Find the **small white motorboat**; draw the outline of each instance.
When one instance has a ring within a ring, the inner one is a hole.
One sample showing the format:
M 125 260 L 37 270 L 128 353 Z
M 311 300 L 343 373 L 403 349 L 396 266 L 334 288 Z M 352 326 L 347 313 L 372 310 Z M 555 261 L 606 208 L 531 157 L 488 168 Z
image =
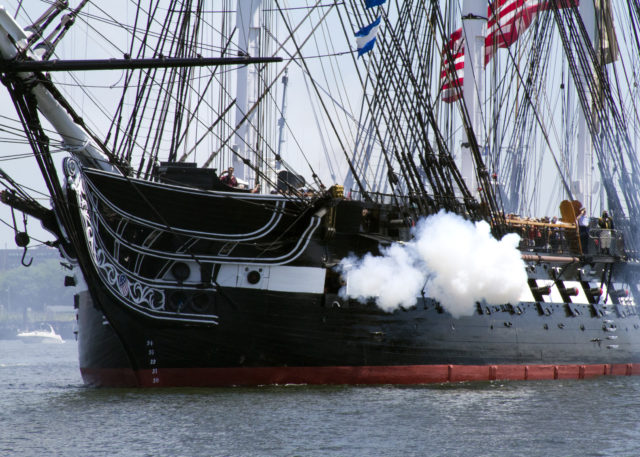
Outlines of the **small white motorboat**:
M 49 330 L 44 330 L 24 331 L 17 334 L 18 339 L 30 343 L 62 343 L 64 342 L 61 336 L 57 334 L 51 325 L 49 325 Z

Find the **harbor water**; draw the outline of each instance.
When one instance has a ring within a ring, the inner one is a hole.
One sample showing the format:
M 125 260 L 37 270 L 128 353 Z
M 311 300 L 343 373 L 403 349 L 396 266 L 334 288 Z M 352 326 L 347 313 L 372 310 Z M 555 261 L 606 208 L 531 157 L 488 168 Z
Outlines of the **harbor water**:
M 410 387 L 388 386 L 286 386 L 251 388 L 199 389 L 96 389 L 83 386 L 78 369 L 76 342 L 70 341 L 60 344 L 29 344 L 14 340 L 0 340 L 0 456 L 26 456 L 365 456 L 635 456 L 640 455 L 640 377 L 610 377 L 587 380 L 470 383 Z

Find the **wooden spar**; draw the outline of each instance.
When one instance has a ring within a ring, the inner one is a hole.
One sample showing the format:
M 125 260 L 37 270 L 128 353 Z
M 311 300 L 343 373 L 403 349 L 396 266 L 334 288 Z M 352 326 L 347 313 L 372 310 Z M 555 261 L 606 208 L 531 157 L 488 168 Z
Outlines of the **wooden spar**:
M 174 58 L 162 57 L 160 58 L 138 59 L 106 59 L 84 60 L 59 60 L 37 61 L 20 61 L 10 60 L 0 61 L 0 72 L 9 73 L 35 71 L 80 71 L 158 68 L 190 67 L 203 66 L 236 65 L 275 63 L 283 61 L 282 57 L 227 57 L 205 58 Z

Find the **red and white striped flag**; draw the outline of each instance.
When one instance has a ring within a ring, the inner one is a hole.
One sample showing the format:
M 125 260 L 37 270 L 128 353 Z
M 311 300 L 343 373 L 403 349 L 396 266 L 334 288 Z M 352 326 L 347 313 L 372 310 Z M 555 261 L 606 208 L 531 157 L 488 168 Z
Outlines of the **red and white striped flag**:
M 485 39 L 485 66 L 490 61 L 498 48 L 506 48 L 512 45 L 531 24 L 535 19 L 540 11 L 548 10 L 552 8 L 552 3 L 547 0 L 496 0 L 488 6 L 488 14 L 487 31 Z M 558 9 L 578 6 L 580 0 L 556 0 Z
M 490 61 L 498 48 L 506 48 L 512 45 L 531 24 L 539 12 L 551 9 L 552 5 L 548 0 L 496 0 L 488 5 L 488 19 L 485 37 L 485 65 Z M 449 103 L 453 102 L 461 98 L 464 75 L 464 38 L 461 28 L 453 32 L 443 54 L 443 65 L 441 73 L 442 91 L 442 100 Z M 555 0 L 556 5 L 560 9 L 577 6 L 580 0 Z M 450 55 L 453 60 L 453 68 L 451 65 L 449 59 Z
M 441 75 L 442 87 L 442 99 L 444 102 L 451 103 L 461 98 L 462 94 L 463 77 L 464 73 L 464 38 L 462 32 L 462 27 L 452 33 L 449 41 L 444 51 Z

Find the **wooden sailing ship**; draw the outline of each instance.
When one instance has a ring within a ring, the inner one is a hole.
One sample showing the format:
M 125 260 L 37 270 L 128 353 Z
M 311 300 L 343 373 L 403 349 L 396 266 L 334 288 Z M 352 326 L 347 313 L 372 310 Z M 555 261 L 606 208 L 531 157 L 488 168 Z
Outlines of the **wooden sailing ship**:
M 77 295 L 81 372 L 88 385 L 213 386 L 300 383 L 419 383 L 474 380 L 579 378 L 640 372 L 640 324 L 636 304 L 638 297 L 638 162 L 629 132 L 638 112 L 618 95 L 634 86 L 609 75 L 602 28 L 590 27 L 610 20 L 609 2 L 536 2 L 500 0 L 486 4 L 464 0 L 460 16 L 453 2 L 321 2 L 302 8 L 280 2 L 238 2 L 231 15 L 228 2 L 152 2 L 136 11 L 136 22 L 125 30 L 131 41 L 119 59 L 56 59 L 55 50 L 77 20 L 114 19 L 100 8 L 56 2 L 25 29 L 4 9 L 0 9 L 2 75 L 52 202 L 44 207 L 21 185 L 3 173 L 2 202 L 42 221 L 62 255 L 82 273 L 88 290 Z M 456 259 L 461 232 L 452 231 L 440 261 L 416 257 L 429 242 L 431 221 L 449 215 L 505 241 L 522 236 L 507 256 L 517 258 L 510 272 L 490 275 L 487 285 L 463 269 L 465 264 L 491 265 L 495 252 L 468 250 Z M 100 132 L 57 87 L 56 74 L 97 69 L 120 69 L 122 91 Z M 566 56 L 565 105 L 579 108 L 581 145 L 551 135 L 548 123 L 557 122 L 575 132 L 573 120 L 542 119 L 549 107 L 546 87 L 552 48 Z M 322 116 L 320 141 L 304 127 L 296 134 L 285 116 L 287 82 L 297 67 L 307 80 L 315 108 Z M 533 160 L 536 148 L 547 149 L 561 178 L 555 178 L 557 205 L 564 199 L 559 220 L 527 216 L 534 190 L 548 190 Z M 293 158 L 283 152 L 283 135 L 318 143 L 331 136 L 320 171 L 317 159 L 303 160 L 305 171 L 292 167 Z M 611 210 L 615 226 L 609 251 L 603 252 L 596 218 L 591 219 L 587 238 L 581 237 L 576 216 L 582 207 Z M 564 160 L 576 149 L 593 151 L 593 159 L 578 159 L 584 169 L 597 162 L 603 204 L 593 197 L 591 177 L 571 169 Z M 396 264 L 381 277 L 366 270 L 365 259 L 384 259 L 397 253 L 411 265 Z M 441 265 L 461 262 L 452 273 L 465 279 L 438 286 Z M 340 86 L 347 63 L 352 68 L 357 90 Z M 628 1 L 629 27 L 637 26 L 640 4 Z M 238 186 L 228 187 L 219 176 L 232 165 Z M 512 272 L 517 276 L 511 299 L 500 299 Z M 461 303 L 453 288 L 478 290 Z M 527 54 L 515 54 L 523 36 L 530 40 Z M 376 279 L 363 290 L 355 282 L 362 276 Z M 331 39 L 337 29 L 348 38 L 337 46 Z M 54 151 L 65 151 L 61 170 L 56 166 Z M 359 29 L 363 44 L 355 50 L 352 34 Z M 407 276 L 415 277 L 416 291 L 404 287 Z M 53 139 L 43 118 L 56 130 L 61 141 Z M 343 164 L 330 166 L 338 151 Z M 403 300 L 386 293 L 405 293 Z

